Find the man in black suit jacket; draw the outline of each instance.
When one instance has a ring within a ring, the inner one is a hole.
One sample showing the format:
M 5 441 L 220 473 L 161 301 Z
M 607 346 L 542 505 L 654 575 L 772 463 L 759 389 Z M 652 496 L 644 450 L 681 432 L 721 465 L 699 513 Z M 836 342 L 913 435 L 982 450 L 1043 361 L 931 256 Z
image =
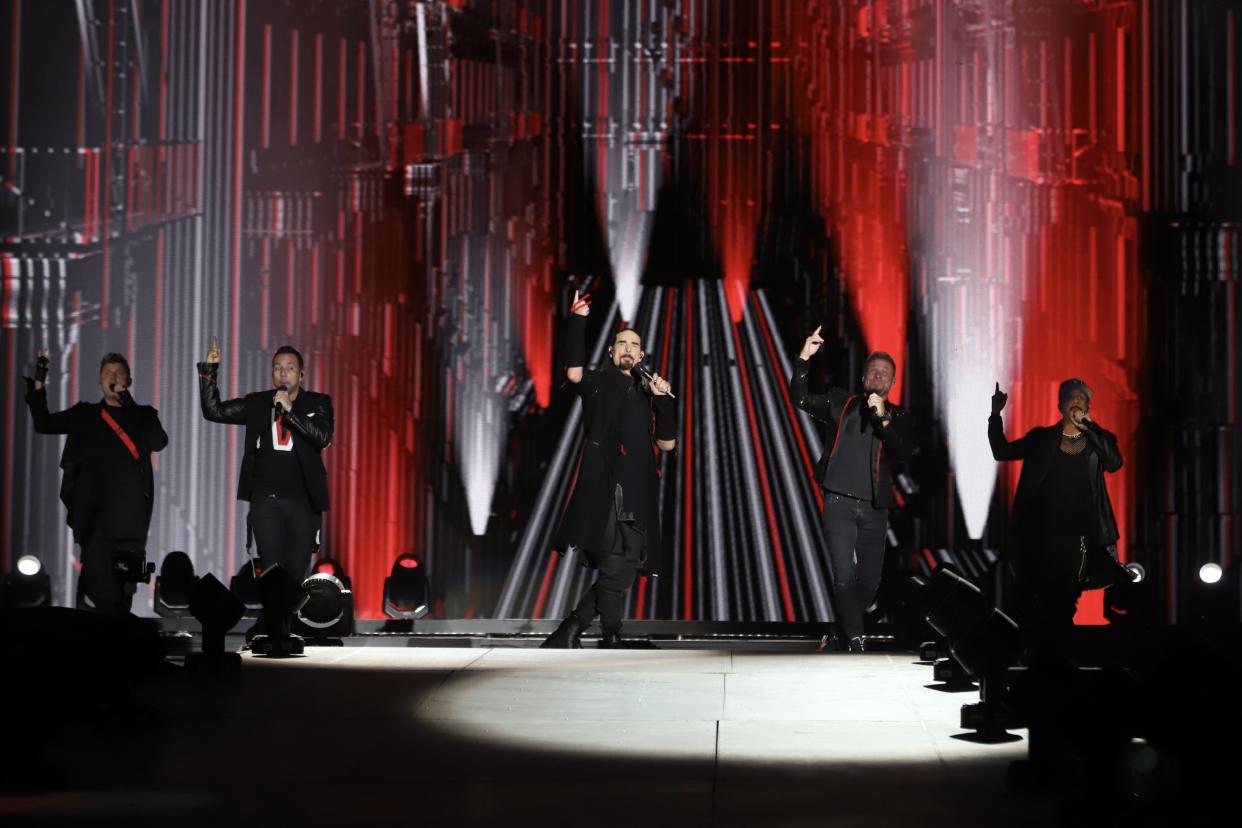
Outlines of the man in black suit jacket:
M 277 563 L 299 581 L 307 575 L 312 554 L 319 546 L 322 515 L 329 507 L 327 479 L 321 453 L 332 441 L 334 425 L 331 397 L 302 388 L 305 367 L 300 352 L 287 345 L 276 350 L 272 362 L 272 390 L 251 393 L 241 398 L 221 401 L 218 383 L 220 348 L 214 336 L 205 360 L 198 364 L 201 406 L 204 417 L 211 422 L 245 425 L 245 446 L 236 499 L 250 502 L 249 523 L 257 548 L 261 568 Z
M 77 606 L 110 613 L 128 613 L 135 587 L 117 575 L 114 566 L 118 552 L 144 556 L 153 505 L 154 488 L 151 454 L 163 449 L 169 442 L 155 408 L 137 404 L 129 391 L 132 381 L 128 361 L 119 353 L 108 353 L 101 359 L 99 384 L 104 398 L 96 403 L 81 401 L 65 411 L 50 413 L 45 383 L 50 362 L 46 349 L 39 353 L 35 378 L 27 377 L 26 399 L 36 433 L 68 435 L 61 458 L 62 477 L 61 498 L 67 509 L 67 521 L 80 548 L 80 571 Z

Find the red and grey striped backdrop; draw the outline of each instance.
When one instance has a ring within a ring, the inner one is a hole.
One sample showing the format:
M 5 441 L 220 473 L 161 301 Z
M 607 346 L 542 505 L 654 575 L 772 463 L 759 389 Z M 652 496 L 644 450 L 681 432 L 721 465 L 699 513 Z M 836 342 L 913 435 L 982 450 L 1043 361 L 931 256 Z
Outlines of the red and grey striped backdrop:
M 1097 419 L 1118 434 L 1127 463 L 1109 482 L 1127 559 L 1141 560 L 1159 580 L 1166 618 L 1177 619 L 1188 575 L 1204 562 L 1236 560 L 1239 181 L 1237 124 L 1239 8 L 1238 2 L 919 0 L 766 0 L 0 0 L 0 362 L 10 390 L 1 415 L 0 566 L 29 551 L 46 560 L 60 603 L 72 599 L 75 554 L 57 497 L 59 441 L 33 435 L 18 390 L 38 346 L 54 351 L 53 406 L 98 396 L 94 367 L 103 351 L 124 350 L 134 368 L 136 396 L 159 407 L 172 443 L 159 457 L 151 556 L 183 548 L 201 570 L 228 576 L 244 560 L 244 507 L 233 500 L 241 435 L 200 419 L 194 366 L 215 334 L 223 347 L 225 394 L 264 388 L 271 351 L 288 342 L 307 355 L 308 386 L 334 395 L 338 434 L 327 455 L 333 499 L 324 550 L 345 563 L 364 615 L 379 614 L 381 583 L 397 553 L 413 551 L 425 561 L 441 616 L 557 617 L 590 575 L 548 547 L 580 450 L 578 412 L 557 378 L 559 330 L 574 288 L 592 289 L 595 349 L 621 323 L 641 329 L 653 362 L 680 394 L 680 448 L 661 460 L 663 527 L 675 569 L 630 595 L 633 617 L 796 620 L 832 617 L 812 468 L 822 437 L 791 405 L 785 385 L 797 344 L 820 323 L 828 341 L 813 380 L 853 384 L 868 350 L 888 350 L 900 365 L 895 396 L 920 418 L 920 452 L 901 488 L 888 542 L 896 575 L 950 560 L 977 570 L 1005 551 L 1006 512 L 1017 474 L 992 464 L 984 431 L 993 382 L 1013 391 L 1006 424 L 1012 435 L 1055 419 L 1055 386 L 1072 375 L 1092 385 Z M 1086 600 L 1079 617 L 1098 621 L 1100 605 Z

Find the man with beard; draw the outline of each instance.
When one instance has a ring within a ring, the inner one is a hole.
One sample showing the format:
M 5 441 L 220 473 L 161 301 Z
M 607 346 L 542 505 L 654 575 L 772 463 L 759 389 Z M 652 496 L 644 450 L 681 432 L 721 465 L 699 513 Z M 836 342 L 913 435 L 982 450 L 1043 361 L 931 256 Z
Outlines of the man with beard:
M 1015 442 L 1006 440 L 1001 415 L 1008 397 L 996 384 L 987 431 L 993 455 L 998 462 L 1024 460 L 1013 503 L 1010 528 L 1010 567 L 1015 577 L 1015 615 L 1032 641 L 1059 648 L 1072 628 L 1077 602 L 1084 589 L 1101 588 L 1131 580 L 1115 557 L 1118 529 L 1103 475 L 1119 470 L 1123 462 L 1115 436 L 1094 422 L 1090 415 L 1092 391 L 1083 380 L 1069 379 L 1060 384 L 1058 399 L 1061 420 L 1050 426 L 1034 428 Z
M 130 366 L 123 355 L 109 352 L 101 359 L 99 384 L 103 397 L 98 403 L 80 402 L 65 411 L 50 413 L 45 385 L 50 361 L 47 350 L 39 351 L 35 376 L 27 380 L 26 399 L 36 433 L 67 435 L 61 462 L 63 472 L 61 499 L 67 509 L 67 521 L 80 548 L 79 607 L 115 614 L 129 613 L 136 584 L 116 572 L 122 556 L 131 558 L 127 566 L 136 572 L 138 560 L 145 560 L 145 550 L 154 501 L 152 454 L 166 447 L 169 441 L 154 407 L 137 404 L 129 390 L 132 385 Z
M 809 359 L 822 347 L 821 325 L 806 339 L 790 378 L 790 392 L 796 406 L 825 424 L 825 445 L 831 446 L 817 464 L 814 477 L 825 493 L 822 520 L 827 546 L 838 635 L 850 652 L 865 652 L 864 614 L 877 592 L 881 578 L 889 508 L 892 502 L 893 463 L 906 463 L 912 452 L 912 422 L 908 411 L 887 401 L 895 380 L 896 362 L 885 352 L 870 353 L 864 364 L 863 392 L 854 394 L 837 386 L 820 395 L 808 392 Z
M 578 604 L 542 646 L 546 648 L 579 648 L 581 631 L 598 615 L 602 632 L 601 648 L 619 647 L 625 594 L 640 571 L 657 576 L 662 569 L 658 503 L 657 454 L 652 445 L 667 452 L 676 448 L 676 410 L 666 381 L 655 373 L 644 383 L 640 376 L 643 353 L 641 337 L 631 328 L 618 331 L 609 350 L 610 363 L 597 369 L 585 370 L 585 336 L 590 303 L 575 292 L 566 347 L 566 376 L 582 400 L 585 441 L 576 484 L 560 528 L 556 549 L 564 550 L 572 544 L 582 551 L 586 564 L 599 570 L 597 581 L 583 595 Z

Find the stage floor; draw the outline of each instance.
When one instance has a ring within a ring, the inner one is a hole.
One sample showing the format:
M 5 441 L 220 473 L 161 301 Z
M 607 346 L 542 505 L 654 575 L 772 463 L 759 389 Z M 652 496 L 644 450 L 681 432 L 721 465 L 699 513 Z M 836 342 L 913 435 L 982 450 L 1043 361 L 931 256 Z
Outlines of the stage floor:
M 61 793 L 0 799 L 0 823 L 19 824 L 387 825 L 516 824 L 573 825 L 1047 825 L 1055 822 L 1052 802 L 1006 787 L 1008 763 L 1026 756 L 1027 740 L 987 746 L 960 739 L 959 707 L 979 696 L 931 689 L 932 669 L 909 654 L 814 654 L 808 648 L 793 652 L 702 650 L 547 651 L 527 648 L 361 647 L 310 649 L 304 658 L 274 660 L 245 655 L 241 674 L 231 680 L 195 681 L 179 668 L 142 688 L 135 722 L 71 728 L 58 735 L 49 756 L 66 774 Z

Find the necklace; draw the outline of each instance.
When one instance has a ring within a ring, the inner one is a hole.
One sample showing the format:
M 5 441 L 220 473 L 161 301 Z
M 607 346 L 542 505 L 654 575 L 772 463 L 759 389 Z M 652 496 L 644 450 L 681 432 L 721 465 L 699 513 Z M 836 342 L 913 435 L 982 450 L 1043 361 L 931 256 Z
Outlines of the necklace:
M 1083 437 L 1083 433 L 1081 431 L 1076 434 L 1068 434 L 1062 431 L 1062 437 L 1073 440 L 1079 439 Z

